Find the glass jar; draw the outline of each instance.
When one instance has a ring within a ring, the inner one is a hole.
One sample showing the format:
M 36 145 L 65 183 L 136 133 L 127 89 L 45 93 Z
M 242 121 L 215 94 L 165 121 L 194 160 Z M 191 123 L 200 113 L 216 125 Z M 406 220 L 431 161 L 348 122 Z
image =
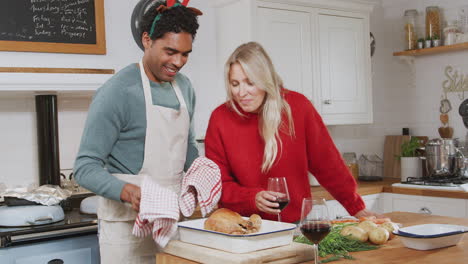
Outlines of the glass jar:
M 441 17 L 439 8 L 436 6 L 430 6 L 426 8 L 426 17 L 425 21 L 426 31 L 426 40 L 431 40 L 440 39 L 441 35 Z
M 355 179 L 358 179 L 359 173 L 359 168 L 356 153 L 352 152 L 346 152 L 344 153 L 343 154 L 343 158 L 345 162 L 346 165 L 350 171 L 352 175 Z
M 460 32 L 458 28 L 455 24 L 456 23 L 451 23 L 453 24 L 450 24 L 443 29 L 444 35 L 444 45 L 452 45 L 456 43 L 456 34 Z
M 417 10 L 413 9 L 409 9 L 411 10 L 405 10 L 404 14 L 405 20 L 404 32 L 405 36 L 405 49 L 407 50 L 411 50 L 416 49 L 417 41 L 416 28 L 416 24 Z

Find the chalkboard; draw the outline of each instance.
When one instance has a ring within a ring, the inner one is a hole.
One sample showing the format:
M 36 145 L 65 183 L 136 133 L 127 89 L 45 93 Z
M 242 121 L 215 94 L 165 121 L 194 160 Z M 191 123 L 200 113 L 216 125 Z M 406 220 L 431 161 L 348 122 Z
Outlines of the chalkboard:
M 0 0 L 0 50 L 9 51 L 26 51 L 71 53 L 102 54 L 106 53 L 104 25 L 104 15 L 103 0 Z

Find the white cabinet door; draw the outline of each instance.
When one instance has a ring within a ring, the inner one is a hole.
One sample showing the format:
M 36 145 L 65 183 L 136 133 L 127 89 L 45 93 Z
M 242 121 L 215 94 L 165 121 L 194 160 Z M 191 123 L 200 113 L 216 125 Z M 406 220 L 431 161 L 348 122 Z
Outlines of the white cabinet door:
M 367 209 L 377 213 L 383 213 L 383 195 L 381 194 L 371 194 L 373 195 L 368 195 L 362 196 L 363 199 Z M 338 201 L 334 200 L 329 200 L 331 201 L 327 201 L 328 209 L 329 207 L 330 217 L 333 219 L 342 217 L 347 216 L 349 216 L 349 214 L 346 210 Z
M 255 0 L 217 0 L 215 5 L 216 11 L 216 30 L 218 66 L 219 71 L 217 83 L 222 86 L 222 70 L 228 57 L 240 44 L 250 41 L 259 41 L 272 58 L 275 67 L 284 82 L 284 86 L 288 89 L 300 92 L 311 100 L 327 125 L 372 123 L 372 117 L 369 20 L 370 4 L 362 1 L 337 0 L 333 1 L 304 1 L 270 0 L 259 1 Z M 324 9 L 329 5 L 331 9 Z
M 366 123 L 372 123 L 372 111 L 370 81 L 370 58 L 368 42 L 369 34 L 366 17 L 352 17 L 356 14 L 350 14 L 350 16 L 343 12 L 319 12 L 318 17 L 318 31 L 320 64 L 321 96 L 321 112 L 326 124 Z
M 392 194 L 392 205 L 393 211 L 413 212 L 414 213 L 429 214 L 446 216 L 459 217 L 466 217 L 467 213 L 466 200 L 462 199 L 445 198 L 422 196 L 394 194 Z
M 310 13 L 290 10 L 285 10 L 262 7 L 257 8 L 257 22 L 258 26 L 257 31 L 258 42 L 266 49 L 272 60 L 276 70 L 283 80 L 285 88 L 300 92 L 310 99 L 312 99 L 313 91 L 313 87 L 312 82 L 313 78 L 311 56 L 312 49 L 311 38 L 311 26 Z

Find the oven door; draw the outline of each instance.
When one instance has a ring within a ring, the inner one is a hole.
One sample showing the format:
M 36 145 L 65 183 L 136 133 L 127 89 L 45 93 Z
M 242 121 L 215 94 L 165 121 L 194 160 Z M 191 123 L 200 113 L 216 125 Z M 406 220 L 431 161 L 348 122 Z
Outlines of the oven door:
M 63 263 L 70 264 L 99 264 L 99 248 L 97 234 L 92 234 L 58 239 L 47 239 L 43 241 L 38 241 L 0 249 L 0 263 L 5 264 L 37 264 L 35 263 L 59 264 Z

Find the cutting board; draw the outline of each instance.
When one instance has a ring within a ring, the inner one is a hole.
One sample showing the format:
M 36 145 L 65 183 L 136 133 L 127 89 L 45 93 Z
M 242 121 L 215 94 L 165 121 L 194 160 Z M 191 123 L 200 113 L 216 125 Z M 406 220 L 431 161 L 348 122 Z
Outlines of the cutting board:
M 385 137 L 384 150 L 384 177 L 393 178 L 401 178 L 401 163 L 399 158 L 398 160 L 398 156 L 401 152 L 401 144 L 406 141 L 410 140 L 410 136 L 404 135 L 389 135 Z
M 211 264 L 259 264 L 263 263 L 278 264 L 299 263 L 310 260 L 313 260 L 314 256 L 313 247 L 309 245 L 293 242 L 289 245 L 283 246 L 262 250 L 241 254 L 232 253 L 210 248 L 187 243 L 177 240 L 173 240 L 168 243 L 163 252 L 197 262 Z
M 401 178 L 401 162 L 398 157 L 401 153 L 401 146 L 404 142 L 409 141 L 411 137 L 407 135 L 389 135 L 385 137 L 384 150 L 384 177 L 393 178 Z M 424 141 L 424 145 L 428 140 L 428 136 L 415 136 L 419 139 Z

